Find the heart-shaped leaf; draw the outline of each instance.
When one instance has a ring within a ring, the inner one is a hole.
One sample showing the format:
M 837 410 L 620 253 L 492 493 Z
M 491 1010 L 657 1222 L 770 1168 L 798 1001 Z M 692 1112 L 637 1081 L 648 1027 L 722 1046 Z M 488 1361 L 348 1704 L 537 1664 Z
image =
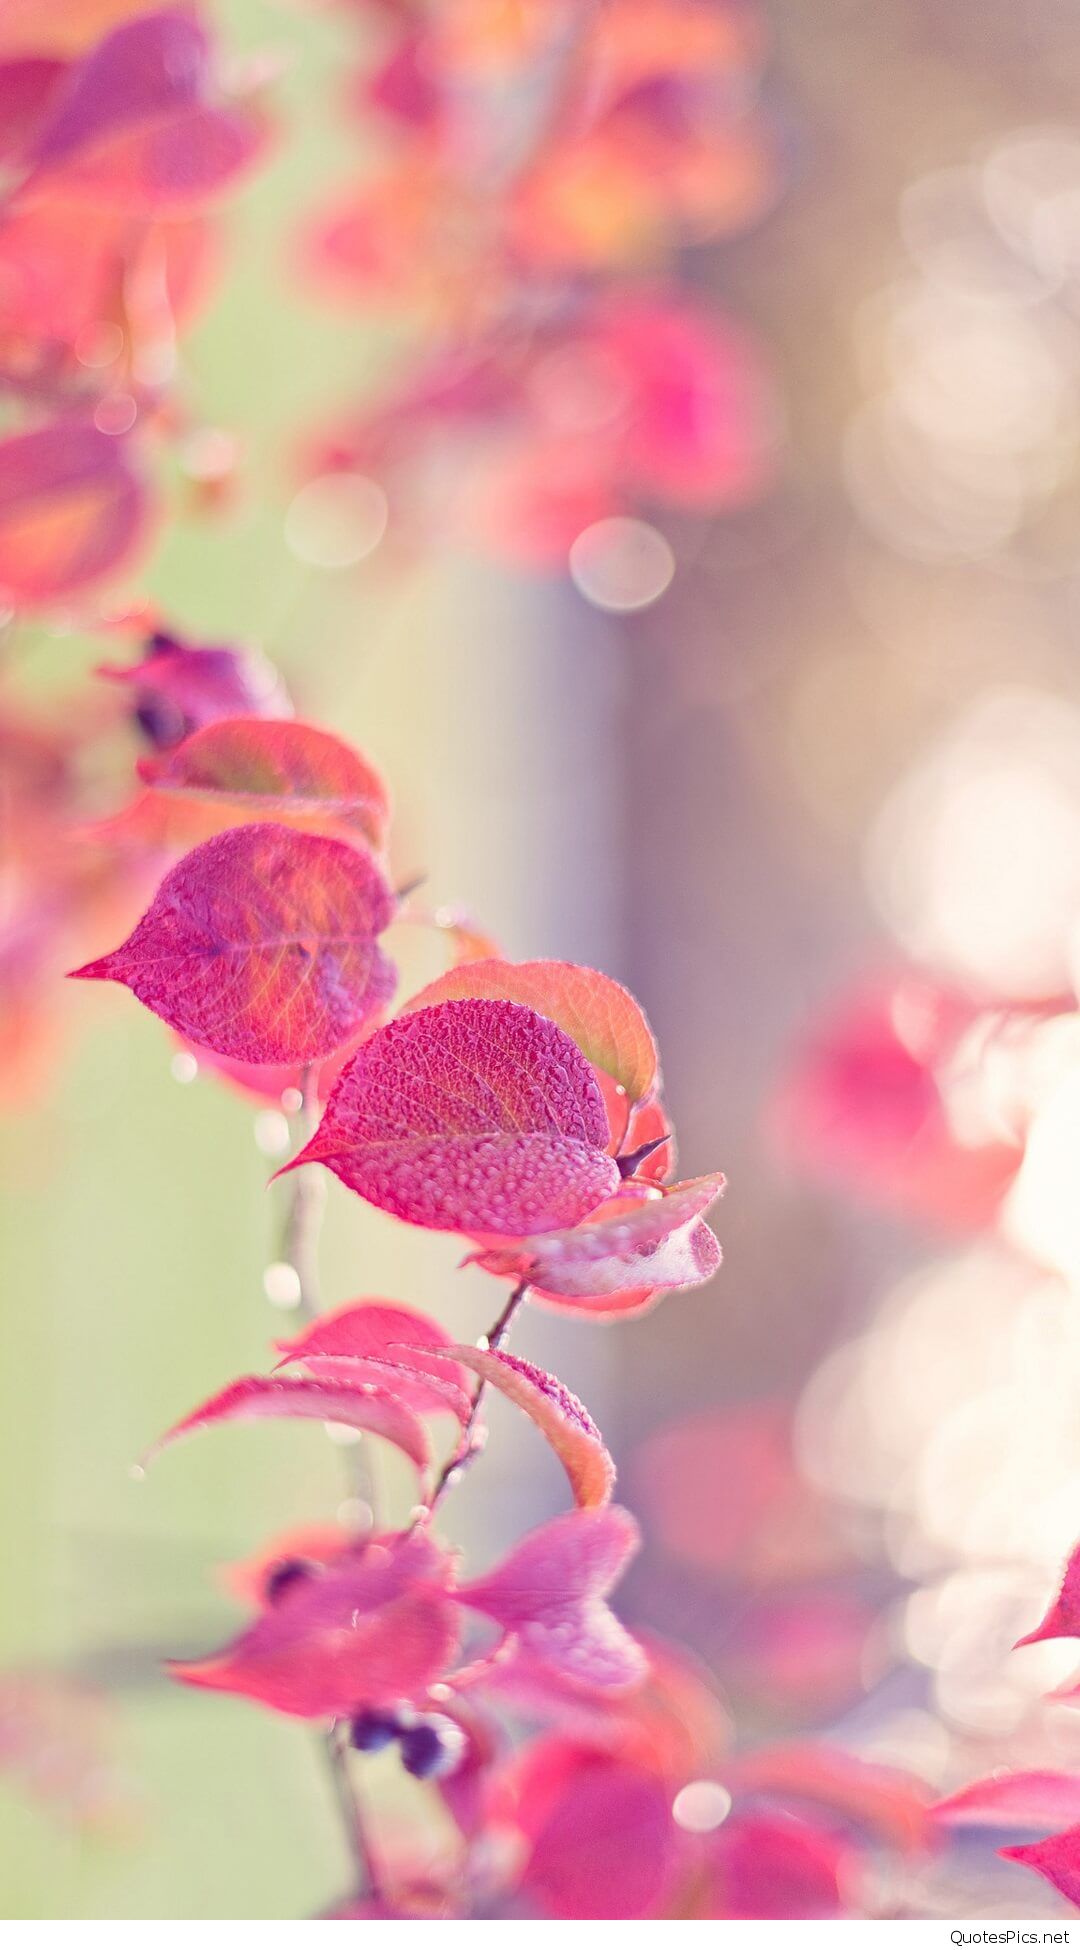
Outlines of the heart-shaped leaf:
M 221 813 L 223 825 L 259 817 L 352 828 L 377 848 L 383 844 L 390 809 L 385 784 L 372 766 L 341 739 L 312 725 L 293 720 L 239 717 L 208 724 L 162 755 L 141 759 L 138 773 L 157 795 L 194 802 Z
M 419 1413 L 432 1413 L 450 1407 L 462 1420 L 470 1405 L 465 1393 L 470 1381 L 465 1367 L 446 1356 L 432 1354 L 433 1349 L 453 1350 L 452 1338 L 432 1317 L 388 1301 L 376 1300 L 351 1304 L 312 1322 L 294 1337 L 277 1341 L 274 1346 L 283 1357 L 279 1367 L 298 1360 L 313 1374 L 322 1374 L 329 1380 L 359 1375 L 365 1363 L 396 1369 L 392 1392 Z
M 129 463 L 122 443 L 86 422 L 64 420 L 0 441 L 0 598 L 15 607 L 37 606 L 83 589 L 111 573 L 128 558 L 143 537 L 147 515 L 146 493 Z
M 404 1453 L 423 1477 L 430 1463 L 431 1452 L 426 1430 L 413 1411 L 388 1390 L 371 1384 L 329 1382 L 319 1379 L 253 1375 L 238 1379 L 200 1405 L 161 1437 L 146 1455 L 148 1460 L 179 1438 L 216 1424 L 259 1419 L 304 1419 L 339 1424 L 384 1438 Z
M 617 1188 L 617 1165 L 605 1153 L 608 1119 L 589 1063 L 564 1031 L 528 1007 L 500 1000 L 450 1001 L 398 1019 L 371 1036 L 340 1075 L 317 1133 L 291 1166 L 322 1161 L 352 1189 L 395 1216 L 421 1226 L 499 1236 L 513 1236 L 575 1224 Z
M 186 1684 L 242 1695 L 288 1715 L 321 1718 L 422 1696 L 454 1659 L 459 1637 L 459 1611 L 448 1594 L 449 1562 L 424 1532 L 416 1531 L 363 1544 L 322 1571 L 291 1583 L 276 1602 L 219 1654 L 197 1661 L 171 1663 L 171 1674 Z
M 579 1227 L 529 1238 L 510 1248 L 488 1248 L 470 1257 L 490 1273 L 528 1281 L 543 1295 L 576 1301 L 587 1311 L 590 1300 L 619 1293 L 694 1286 L 710 1278 L 720 1262 L 720 1249 L 714 1235 L 700 1215 L 721 1193 L 725 1180 L 716 1174 L 673 1187 L 663 1197 L 612 1200 Z
M 583 1405 L 556 1377 L 515 1356 L 492 1349 L 485 1350 L 459 1345 L 452 1350 L 457 1361 L 524 1411 L 543 1434 L 564 1467 L 579 1509 L 596 1508 L 609 1502 L 615 1483 L 615 1468 L 600 1433 Z
M 78 978 L 121 981 L 151 1010 L 188 1039 L 248 1064 L 304 1062 L 326 1055 L 356 1034 L 392 993 L 394 974 L 375 939 L 393 916 L 394 898 L 371 858 L 346 843 L 269 824 L 232 829 L 197 846 L 167 874 L 135 932 L 117 950 L 73 972 Z
M 405 1005 L 402 1015 L 449 1000 L 468 998 L 502 999 L 524 1004 L 563 1028 L 591 1063 L 612 1077 L 632 1102 L 647 1096 L 657 1085 L 658 1061 L 655 1042 L 644 1014 L 630 993 L 609 977 L 591 969 L 566 962 L 538 961 L 515 964 L 497 959 L 473 961 L 445 972 Z
M 640 1544 L 638 1527 L 628 1512 L 611 1504 L 603 1509 L 575 1510 L 532 1531 L 491 1573 L 458 1589 L 460 1602 L 490 1617 L 516 1637 L 531 1660 L 590 1692 L 623 1691 L 644 1679 L 648 1663 L 643 1651 L 604 1601 Z

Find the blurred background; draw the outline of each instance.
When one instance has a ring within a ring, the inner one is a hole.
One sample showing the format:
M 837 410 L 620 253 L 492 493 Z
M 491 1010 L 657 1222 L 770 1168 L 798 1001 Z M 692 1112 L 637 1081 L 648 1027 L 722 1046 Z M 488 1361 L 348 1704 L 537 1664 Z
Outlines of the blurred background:
M 377 11 L 231 0 L 212 9 L 231 56 L 270 56 L 277 146 L 227 212 L 227 273 L 184 353 L 201 416 L 238 436 L 241 484 L 219 520 L 170 523 L 139 587 L 193 641 L 258 643 L 283 671 L 298 708 L 369 751 L 393 783 L 400 877 L 422 871 L 433 902 L 463 904 L 511 955 L 575 958 L 614 973 L 640 997 L 658 1034 L 683 1176 L 724 1168 L 723 1269 L 710 1284 L 619 1326 L 533 1310 L 514 1343 L 589 1401 L 649 1540 L 623 1592 L 624 1617 L 688 1642 L 718 1675 L 743 1742 L 823 1730 L 945 1788 L 999 1764 L 1080 1762 L 1074 1712 L 1042 1697 L 1072 1669 L 1057 1646 L 1007 1650 L 1036 1619 L 1080 1523 L 1077 1139 L 1080 1087 L 1073 995 L 1080 900 L 1080 714 L 1074 672 L 1080 609 L 1080 21 L 1067 1 L 763 0 L 725 98 L 737 126 L 753 125 L 753 186 L 730 221 L 674 241 L 681 294 L 730 321 L 754 369 L 756 463 L 726 497 L 643 495 L 549 562 L 463 536 L 436 517 L 397 541 L 377 502 L 370 529 L 338 549 L 303 488 L 306 442 L 391 375 L 415 341 L 393 310 L 339 302 L 304 273 L 307 230 L 343 183 L 378 179 L 381 149 L 345 79 L 378 71 L 385 25 Z M 320 1517 L 340 1502 L 340 1457 L 312 1430 L 223 1430 L 131 1479 L 129 1467 L 157 1432 L 235 1373 L 258 1367 L 281 1324 L 262 1281 L 278 1252 L 277 1130 L 252 1102 L 181 1065 L 162 1026 L 109 993 L 78 988 L 51 999 L 48 1061 L 3 1124 L 4 1363 L 2 1662 L 55 1668 L 101 1694 L 103 1758 L 117 1819 L 86 1833 L 0 1779 L 0 1887 L 8 1916 L 292 1916 L 322 1909 L 345 1873 L 316 1755 L 292 1723 L 166 1685 L 158 1662 L 219 1643 L 235 1615 L 217 1574 L 274 1529 Z M 415 1302 L 471 1338 L 494 1311 L 483 1275 L 457 1272 L 454 1240 L 410 1235 L 332 1186 L 322 1262 L 328 1301 L 380 1293 Z M 462 1485 L 453 1522 L 477 1566 L 561 1503 L 558 1469 L 496 1404 L 487 1463 Z M 905 1893 L 913 1914 L 1031 1914 L 1033 1886 L 1016 1871 L 959 1858 Z M 26 698 L 65 697 L 102 657 L 102 640 L 54 619 L 20 629 L 16 679 Z M 419 949 L 403 987 L 432 975 Z M 645 245 L 633 276 L 657 277 Z

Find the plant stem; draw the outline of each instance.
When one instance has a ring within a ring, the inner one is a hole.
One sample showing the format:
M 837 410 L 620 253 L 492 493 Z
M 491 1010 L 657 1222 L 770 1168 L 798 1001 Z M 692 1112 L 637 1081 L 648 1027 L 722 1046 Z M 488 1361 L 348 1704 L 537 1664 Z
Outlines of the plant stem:
M 360 1886 L 357 1893 L 378 1900 L 382 1891 L 376 1856 L 367 1828 L 358 1794 L 349 1770 L 347 1747 L 342 1735 L 340 1722 L 335 1722 L 326 1733 L 326 1750 L 331 1780 L 353 1861 L 360 1878 Z
M 451 1487 L 480 1452 L 482 1445 L 476 1438 L 476 1425 L 487 1387 L 486 1382 L 480 1378 L 473 1396 L 470 1412 L 456 1448 L 444 1466 L 428 1505 L 428 1514 L 433 1513 Z M 484 1343 L 489 1350 L 498 1351 L 506 1341 L 515 1317 L 528 1291 L 528 1282 L 522 1281 L 514 1288 L 501 1312 L 484 1338 Z
M 314 1165 L 307 1165 L 296 1171 L 282 1234 L 281 1256 L 283 1261 L 294 1268 L 299 1282 L 299 1310 L 307 1321 L 315 1320 L 321 1309 L 321 1300 L 318 1261 L 318 1245 L 326 1199 L 325 1175 Z M 320 1111 L 316 1082 L 318 1069 L 310 1063 L 301 1072 L 301 1102 L 299 1116 L 302 1139 L 306 1145 L 318 1127 Z

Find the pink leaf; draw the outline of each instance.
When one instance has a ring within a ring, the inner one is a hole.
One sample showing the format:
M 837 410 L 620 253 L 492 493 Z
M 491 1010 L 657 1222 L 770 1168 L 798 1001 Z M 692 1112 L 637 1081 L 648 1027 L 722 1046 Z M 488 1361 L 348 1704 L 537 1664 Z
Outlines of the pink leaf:
M 356 1033 L 389 996 L 395 976 L 374 939 L 393 917 L 393 896 L 370 857 L 340 841 L 264 824 L 233 829 L 201 843 L 166 875 L 146 914 L 120 949 L 74 972 L 78 978 L 121 981 L 156 1015 L 190 1039 L 243 1063 L 287 1063 L 325 1056 Z
M 427 1434 L 412 1410 L 385 1389 L 363 1384 L 332 1384 L 322 1380 L 272 1376 L 246 1376 L 232 1383 L 180 1421 L 155 1443 L 147 1455 L 147 1461 L 176 1439 L 218 1423 L 259 1419 L 309 1419 L 339 1424 L 383 1437 L 404 1453 L 423 1476 L 432 1456 Z
M 842 1882 L 851 1851 L 826 1831 L 774 1814 L 736 1814 L 721 1825 L 707 1845 L 712 1900 L 707 1913 L 718 1920 L 767 1919 L 806 1920 L 834 1917 L 842 1910 Z
M 720 1263 L 720 1248 L 712 1232 L 699 1215 L 721 1194 L 725 1181 L 720 1173 L 672 1187 L 662 1198 L 611 1201 L 579 1227 L 523 1240 L 517 1247 L 487 1249 L 470 1257 L 487 1271 L 517 1279 L 525 1278 L 544 1295 L 579 1301 L 587 1311 L 590 1300 L 636 1290 L 693 1286 L 708 1279 Z
M 591 1063 L 611 1076 L 632 1102 L 647 1096 L 657 1083 L 658 1060 L 655 1042 L 644 1014 L 632 996 L 616 981 L 591 969 L 566 962 L 538 961 L 515 964 L 493 958 L 450 969 L 403 1006 L 402 1015 L 448 1000 L 479 997 L 521 1002 L 555 1023 L 567 1033 Z
M 1066 1825 L 1080 1823 L 1080 1775 L 1046 1770 L 1007 1771 L 970 1784 L 935 1803 L 930 1812 L 934 1821 L 945 1828 L 1003 1828 L 1016 1826 L 1047 1830 L 1062 1822 Z
M 220 1653 L 199 1661 L 171 1663 L 170 1672 L 186 1684 L 238 1694 L 290 1715 L 319 1718 L 422 1696 L 453 1660 L 458 1644 L 458 1612 L 447 1592 L 448 1563 L 425 1533 L 416 1531 L 363 1544 L 322 1571 L 291 1583 L 272 1606 Z
M 261 145 L 261 132 L 253 119 L 210 100 L 210 46 L 205 32 L 187 8 L 157 11 L 117 27 L 72 68 L 64 85 L 57 89 L 32 153 L 30 184 L 35 190 L 42 179 L 62 174 L 65 197 L 151 214 L 190 207 L 220 193 L 249 165 Z
M 292 1165 L 322 1161 L 353 1190 L 403 1220 L 430 1228 L 507 1236 L 573 1225 L 616 1189 L 618 1168 L 604 1152 L 608 1124 L 600 1094 L 586 1059 L 563 1031 L 525 1006 L 503 1001 L 463 1000 L 440 1004 L 394 1021 L 370 1037 L 340 1076 L 318 1131 Z
M 808 1744 L 764 1748 L 740 1758 L 729 1771 L 728 1783 L 735 1792 L 757 1792 L 785 1805 L 810 1803 L 876 1835 L 893 1847 L 912 1854 L 926 1847 L 932 1833 L 928 1797 L 919 1782 L 901 1770 L 871 1762 L 831 1745 Z
M 233 647 L 191 645 L 159 630 L 150 640 L 147 655 L 134 665 L 99 665 L 97 675 L 132 688 L 139 725 L 157 749 L 173 747 L 201 727 L 226 719 L 257 716 L 268 720 L 289 717 L 291 708 L 283 685 L 269 661 L 254 653 Z
M 143 486 L 131 468 L 122 443 L 84 421 L 63 421 L 0 440 L 0 596 L 15 606 L 37 606 L 88 587 L 120 567 L 140 541 L 146 525 L 147 503 Z
M 517 1820 L 532 1845 L 522 1873 L 522 1888 L 544 1913 L 554 1918 L 631 1920 L 660 1914 L 677 1878 L 682 1839 L 671 1818 L 669 1793 L 661 1780 L 644 1768 L 564 1742 L 567 1764 L 557 1793 L 526 1764 L 518 1788 Z
M 459 1345 L 452 1350 L 459 1362 L 523 1410 L 542 1432 L 565 1469 L 579 1509 L 596 1508 L 610 1501 L 615 1481 L 614 1466 L 600 1434 L 584 1406 L 556 1377 L 511 1354 Z
M 1017 1647 L 1063 1637 L 1080 1637 L 1080 1544 L 1070 1554 L 1065 1568 L 1060 1589 L 1040 1623 L 1030 1632 L 1016 1642 Z
M 1003 1848 L 997 1852 L 1005 1859 L 1015 1861 L 1041 1875 L 1069 1902 L 1080 1908 L 1080 1826 L 1073 1826 L 1063 1832 L 1035 1842 Z
M 422 1413 L 448 1405 L 445 1393 L 448 1384 L 463 1400 L 469 1381 L 465 1367 L 430 1350 L 453 1348 L 452 1338 L 434 1319 L 410 1308 L 379 1300 L 352 1304 L 314 1321 L 295 1337 L 274 1343 L 284 1358 L 280 1365 L 299 1360 L 314 1374 L 320 1371 L 320 1362 L 394 1362 L 401 1376 L 394 1384 L 394 1391 L 403 1402 Z M 333 1378 L 329 1364 L 321 1371 Z
M 604 1601 L 639 1545 L 639 1532 L 631 1515 L 616 1505 L 601 1509 L 573 1511 L 534 1530 L 490 1574 L 459 1588 L 460 1602 L 487 1615 L 518 1638 L 524 1653 L 539 1665 L 590 1691 L 621 1691 L 641 1682 L 647 1670 L 646 1656 Z
M 141 760 L 138 773 L 155 793 L 221 811 L 225 825 L 256 817 L 322 822 L 353 829 L 377 847 L 382 844 L 390 809 L 385 785 L 373 767 L 341 739 L 314 726 L 293 720 L 238 716 L 203 726 L 164 755 Z

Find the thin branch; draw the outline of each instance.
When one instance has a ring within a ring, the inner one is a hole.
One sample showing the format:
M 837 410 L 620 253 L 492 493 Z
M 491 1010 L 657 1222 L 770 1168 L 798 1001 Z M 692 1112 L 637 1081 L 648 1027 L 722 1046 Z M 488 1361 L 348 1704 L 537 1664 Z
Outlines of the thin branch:
M 479 1379 L 473 1397 L 469 1415 L 457 1446 L 444 1466 L 427 1507 L 427 1514 L 433 1513 L 445 1496 L 484 1447 L 477 1426 L 479 1414 L 487 1389 L 486 1381 Z M 480 1345 L 497 1352 L 506 1341 L 515 1317 L 528 1292 L 528 1282 L 522 1281 L 511 1293 L 504 1307 Z
M 299 1283 L 299 1309 L 306 1320 L 313 1321 L 322 1309 L 318 1261 L 319 1239 L 326 1200 L 326 1184 L 323 1172 L 313 1164 L 300 1167 L 295 1175 L 282 1233 L 281 1259 L 295 1270 Z M 309 1063 L 301 1073 L 301 1104 L 298 1115 L 303 1143 L 307 1143 L 318 1128 L 320 1109 L 317 1088 L 317 1066 Z
M 360 1879 L 357 1893 L 378 1900 L 382 1893 L 382 1887 L 378 1861 L 365 1820 L 360 1800 L 348 1765 L 348 1750 L 342 1722 L 334 1722 L 326 1733 L 325 1743 L 332 1786 L 345 1831 L 350 1853 Z

